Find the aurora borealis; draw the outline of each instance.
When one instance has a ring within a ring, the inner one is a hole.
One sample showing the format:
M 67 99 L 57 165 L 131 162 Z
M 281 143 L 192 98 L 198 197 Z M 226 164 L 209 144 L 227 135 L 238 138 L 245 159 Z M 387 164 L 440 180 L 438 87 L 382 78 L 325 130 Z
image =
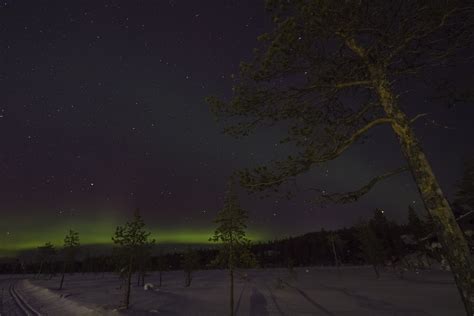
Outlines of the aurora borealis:
M 249 139 L 238 140 L 222 135 L 203 98 L 211 94 L 229 95 L 240 61 L 250 59 L 258 35 L 266 30 L 270 22 L 264 13 L 264 3 L 255 0 L 157 1 L 21 1 L 5 0 L 0 6 L 0 252 L 34 248 L 48 241 L 60 246 L 68 228 L 78 230 L 82 244 L 110 243 L 115 227 L 124 223 L 135 208 L 139 207 L 147 225 L 159 243 L 206 243 L 214 228 L 213 219 L 220 208 L 228 176 L 236 169 L 269 161 L 288 152 L 289 148 L 279 144 L 277 140 L 282 131 L 277 128 L 260 131 Z M 386 181 L 357 203 L 323 208 L 306 202 L 303 194 L 288 201 L 277 195 L 264 199 L 242 193 L 242 204 L 250 213 L 249 230 L 251 240 L 262 240 L 351 225 L 377 207 L 385 210 L 388 217 L 401 221 L 405 221 L 408 203 L 423 211 L 412 178 L 406 173 Z M 460 177 L 462 160 L 473 148 L 464 135 L 474 135 L 473 107 L 431 107 L 425 95 L 414 93 L 403 97 L 410 115 L 428 111 L 430 116 L 416 121 L 415 128 L 444 190 L 452 198 L 455 184 Z M 334 161 L 304 176 L 298 184 L 303 187 L 315 184 L 330 191 L 354 190 L 372 177 L 400 165 L 403 161 L 396 139 L 383 127 L 379 127 L 376 136 Z M 473 74 L 465 74 L 463 78 L 468 83 Z
M 83 244 L 90 245 L 110 245 L 112 236 L 117 225 L 123 224 L 123 221 L 113 220 L 113 214 L 90 220 L 78 219 L 62 220 L 51 223 L 47 225 L 37 225 L 37 223 L 11 221 L 16 228 L 14 232 L 7 231 L 0 240 L 0 254 L 5 253 L 14 253 L 17 251 L 33 249 L 47 242 L 50 242 L 56 245 L 61 245 L 68 228 L 82 233 L 80 237 Z M 178 228 L 174 229 L 149 227 L 151 234 L 151 238 L 155 239 L 157 243 L 164 244 L 198 244 L 202 245 L 210 243 L 208 240 L 212 233 L 213 228 L 209 224 L 209 227 L 195 228 Z M 262 241 L 268 239 L 270 236 L 263 233 L 250 230 L 248 236 L 254 241 Z

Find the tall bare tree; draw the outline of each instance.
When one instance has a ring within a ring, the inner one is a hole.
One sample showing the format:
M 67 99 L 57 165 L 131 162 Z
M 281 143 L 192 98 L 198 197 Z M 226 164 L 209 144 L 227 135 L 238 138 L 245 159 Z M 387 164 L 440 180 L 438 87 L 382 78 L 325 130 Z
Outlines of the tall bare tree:
M 474 313 L 474 269 L 467 244 L 426 156 L 412 128 L 412 124 L 425 114 L 420 113 L 410 118 L 402 107 L 400 95 L 402 83 L 412 83 L 446 66 L 462 62 L 473 42 L 473 2 L 465 0 L 445 0 L 423 1 L 399 0 L 376 1 L 364 0 L 271 0 L 266 2 L 274 23 L 273 30 L 259 37 L 261 45 L 256 51 L 254 62 L 241 64 L 240 78 L 234 84 L 232 100 L 224 102 L 212 96 L 208 99 L 212 111 L 221 119 L 228 119 L 224 132 L 237 136 L 248 135 L 257 127 L 273 125 L 278 122 L 290 127 L 282 142 L 293 142 L 299 149 L 298 153 L 283 160 L 273 161 L 270 167 L 263 166 L 240 172 L 241 184 L 252 191 L 273 189 L 323 163 L 339 157 L 376 127 L 384 125 L 389 126 L 398 140 L 407 165 L 378 176 L 354 192 L 328 194 L 316 189 L 317 199 L 344 203 L 356 201 L 380 181 L 406 170 L 411 172 L 427 211 L 433 219 L 438 236 L 450 265 L 468 315 Z

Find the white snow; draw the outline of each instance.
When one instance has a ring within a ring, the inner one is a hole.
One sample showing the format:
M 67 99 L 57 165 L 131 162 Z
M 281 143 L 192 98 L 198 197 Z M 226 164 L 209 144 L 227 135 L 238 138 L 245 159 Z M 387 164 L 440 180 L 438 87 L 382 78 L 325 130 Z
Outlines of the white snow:
M 452 316 L 465 315 L 462 303 L 450 273 L 443 271 L 422 271 L 405 273 L 405 279 L 399 279 L 397 275 L 389 271 L 382 272 L 379 281 L 370 267 L 345 267 L 340 269 L 340 273 L 334 268 L 305 267 L 296 269 L 294 274 L 285 269 L 247 270 L 242 272 L 242 277 L 236 277 L 235 292 L 235 305 L 236 315 L 285 315 L 289 316 L 308 315 L 372 315 L 380 316 L 389 315 L 448 315 Z M 184 273 L 180 271 L 164 272 L 162 288 L 157 287 L 159 277 L 157 273 L 147 277 L 146 282 L 155 286 L 146 290 L 141 286 L 132 285 L 130 310 L 118 310 L 123 296 L 120 279 L 114 274 L 83 274 L 66 275 L 63 291 L 58 291 L 59 277 L 48 280 L 24 280 L 18 286 L 22 293 L 32 305 L 47 315 L 217 315 L 228 315 L 229 284 L 227 272 L 222 270 L 195 271 L 190 288 L 184 287 Z

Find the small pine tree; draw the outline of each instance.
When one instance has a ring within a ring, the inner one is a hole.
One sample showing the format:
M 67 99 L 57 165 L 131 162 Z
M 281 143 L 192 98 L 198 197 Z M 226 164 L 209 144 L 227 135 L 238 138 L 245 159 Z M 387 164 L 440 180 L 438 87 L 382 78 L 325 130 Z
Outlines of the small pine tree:
M 185 287 L 189 287 L 191 285 L 192 279 L 192 274 L 199 266 L 199 254 L 194 250 L 190 248 L 192 247 L 188 247 L 183 257 L 182 264 L 184 272 L 185 278 Z
M 133 220 L 127 223 L 123 226 L 118 226 L 112 239 L 115 245 L 116 245 L 114 249 L 116 261 L 120 274 L 125 280 L 125 289 L 123 307 L 128 310 L 130 299 L 130 290 L 132 274 L 137 270 L 137 261 L 143 251 L 143 248 L 153 244 L 155 241 L 150 239 L 151 233 L 145 230 L 145 224 L 138 212 L 135 212 Z
M 247 212 L 240 207 L 237 196 L 234 191 L 231 183 L 227 192 L 224 203 L 224 208 L 218 214 L 214 222 L 218 225 L 210 241 L 221 243 L 220 251 L 216 259 L 216 263 L 224 264 L 229 271 L 230 281 L 230 315 L 234 316 L 234 269 L 239 266 L 247 267 L 256 266 L 256 261 L 255 256 L 250 251 L 250 242 L 246 237 L 245 229 L 247 228 L 246 223 L 248 216 Z
M 79 249 L 80 244 L 78 232 L 72 231 L 74 230 L 69 230 L 68 234 L 65 236 L 63 250 L 64 260 L 62 273 L 60 281 L 59 290 L 63 288 L 64 279 L 65 275 L 68 265 L 73 265 L 75 257 Z

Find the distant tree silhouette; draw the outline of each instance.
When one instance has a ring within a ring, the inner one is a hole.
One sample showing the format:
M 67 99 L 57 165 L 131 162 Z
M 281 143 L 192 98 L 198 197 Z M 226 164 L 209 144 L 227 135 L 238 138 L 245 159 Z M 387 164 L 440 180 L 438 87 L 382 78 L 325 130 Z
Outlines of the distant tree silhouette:
M 37 278 L 39 278 L 42 273 L 44 273 L 44 269 L 46 265 L 51 279 L 53 272 L 53 268 L 52 266 L 53 262 L 53 258 L 56 254 L 56 250 L 51 242 L 46 242 L 44 245 L 37 248 L 38 252 L 39 265 L 39 269 L 37 274 Z
M 379 278 L 380 274 L 378 268 L 380 264 L 382 264 L 385 252 L 384 251 L 383 244 L 377 236 L 375 231 L 370 223 L 365 222 L 361 222 L 356 226 L 357 230 L 357 236 L 360 243 L 360 247 L 365 259 L 373 268 L 377 278 Z
M 68 234 L 65 236 L 63 250 L 63 266 L 62 273 L 60 281 L 59 289 L 60 291 L 63 287 L 64 280 L 66 271 L 68 266 L 73 266 L 75 258 L 79 249 L 80 243 L 79 236 L 78 232 L 72 231 L 74 230 L 69 230 Z
M 409 232 L 413 235 L 416 240 L 418 240 L 426 236 L 427 232 L 427 229 L 423 222 L 420 218 L 416 212 L 415 208 L 411 205 L 409 205 L 408 208 L 408 228 Z
M 221 243 L 220 251 L 216 259 L 216 264 L 224 264 L 229 271 L 230 281 L 230 316 L 234 315 L 234 271 L 236 267 L 241 266 L 248 267 L 256 265 L 256 260 L 254 255 L 250 251 L 250 242 L 246 237 L 246 224 L 248 217 L 247 212 L 241 208 L 232 183 L 230 183 L 225 197 L 223 209 L 218 214 L 214 222 L 218 225 L 210 241 Z
M 334 264 L 337 268 L 339 272 L 339 270 L 341 263 L 341 259 L 339 258 L 338 251 L 342 252 L 343 242 L 337 233 L 331 231 L 328 235 L 328 242 L 333 254 L 334 258 Z
M 192 249 L 190 248 L 192 247 L 187 247 L 187 249 L 183 255 L 183 259 L 182 264 L 184 272 L 185 278 L 185 287 L 189 287 L 191 285 L 192 279 L 192 274 L 199 266 L 199 256 L 198 252 Z
M 115 245 L 114 250 L 117 265 L 120 274 L 125 280 L 125 289 L 123 307 L 128 310 L 130 299 L 130 290 L 132 274 L 137 270 L 137 261 L 143 253 L 143 249 L 156 242 L 150 238 L 150 232 L 145 231 L 145 223 L 137 210 L 134 214 L 132 221 L 128 222 L 123 226 L 118 226 L 112 239 Z
M 421 85 L 430 81 L 433 71 L 442 71 L 444 66 L 466 62 L 465 53 L 473 44 L 474 17 L 472 1 L 463 0 L 443 1 L 303 0 L 299 1 L 271 0 L 266 2 L 274 25 L 272 30 L 259 37 L 260 43 L 252 63 L 241 63 L 240 74 L 233 87 L 233 95 L 228 103 L 213 97 L 207 99 L 217 119 L 226 120 L 225 133 L 236 136 L 246 136 L 259 127 L 268 127 L 280 122 L 289 131 L 281 140 L 282 144 L 290 142 L 298 148 L 297 154 L 272 162 L 269 167 L 261 166 L 239 172 L 241 184 L 252 192 L 279 188 L 283 183 L 293 182 L 296 177 L 342 155 L 353 145 L 361 142 L 375 127 L 388 125 L 396 136 L 407 165 L 374 177 L 365 185 L 354 191 L 343 193 L 328 193 L 322 188 L 312 188 L 317 202 L 330 202 L 347 203 L 357 201 L 380 181 L 407 170 L 411 172 L 427 211 L 431 214 L 437 234 L 451 268 L 468 315 L 474 314 L 474 267 L 467 243 L 412 127 L 414 122 L 427 114 L 421 112 L 410 119 L 402 106 L 404 100 L 400 95 L 405 83 L 411 84 L 415 81 Z
M 159 285 L 157 286 L 161 287 L 162 285 L 162 278 L 163 272 L 167 270 L 168 268 L 168 261 L 166 256 L 161 252 L 160 253 L 157 259 L 157 267 L 159 274 Z

